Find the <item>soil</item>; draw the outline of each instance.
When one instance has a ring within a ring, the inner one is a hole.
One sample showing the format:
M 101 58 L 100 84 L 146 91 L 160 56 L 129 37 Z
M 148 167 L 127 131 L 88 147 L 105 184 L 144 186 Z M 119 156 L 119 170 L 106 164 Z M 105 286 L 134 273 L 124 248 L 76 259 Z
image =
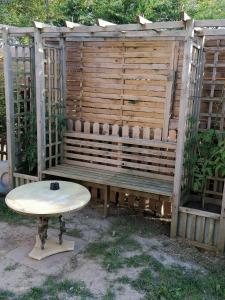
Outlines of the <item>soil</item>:
M 114 272 L 108 272 L 101 264 L 99 257 L 91 258 L 85 254 L 85 250 L 88 245 L 95 241 L 101 241 L 103 234 L 106 241 L 112 239 L 112 234 L 109 230 L 112 223 L 119 218 L 123 218 L 123 216 L 111 216 L 104 220 L 100 211 L 88 207 L 81 211 L 66 216 L 66 220 L 68 231 L 72 235 L 66 235 L 64 239 L 75 240 L 75 250 L 71 252 L 61 253 L 47 258 L 40 261 L 36 261 L 28 257 L 28 253 L 32 248 L 34 244 L 36 231 L 36 225 L 35 220 L 30 219 L 27 224 L 13 223 L 0 222 L 0 290 L 8 290 L 19 295 L 28 291 L 33 287 L 41 286 L 49 275 L 58 276 L 76 281 L 83 281 L 91 292 L 100 300 L 106 294 L 107 290 L 113 290 L 116 299 L 123 300 L 129 300 L 142 299 L 143 295 L 129 286 L 116 281 L 125 275 L 132 279 L 136 279 L 140 271 L 141 267 L 124 267 Z M 144 251 L 166 266 L 179 266 L 191 270 L 197 270 L 203 274 L 207 273 L 207 265 L 224 262 L 224 259 L 207 252 L 202 252 L 186 243 L 181 242 L 168 238 L 168 224 L 159 224 L 149 221 L 149 230 L 154 232 L 145 238 L 136 232 L 131 235 L 141 246 L 141 251 L 137 249 L 125 251 L 123 255 L 128 258 L 139 254 Z M 57 236 L 58 233 L 56 220 L 53 220 L 49 230 L 49 235 Z M 160 232 L 155 231 L 155 228 L 160 228 Z M 62 299 L 67 299 L 66 297 L 62 296 Z

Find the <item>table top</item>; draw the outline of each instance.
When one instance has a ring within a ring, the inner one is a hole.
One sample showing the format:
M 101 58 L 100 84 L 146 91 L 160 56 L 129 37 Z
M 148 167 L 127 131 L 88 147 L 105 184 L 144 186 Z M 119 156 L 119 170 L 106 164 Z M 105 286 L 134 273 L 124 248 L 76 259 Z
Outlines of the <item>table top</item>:
M 38 181 L 40 182 L 31 183 L 23 185 L 14 189 L 7 194 L 5 201 L 8 207 L 17 212 L 22 214 L 31 215 L 44 216 L 59 215 L 68 212 L 75 211 L 81 209 L 89 203 L 91 197 L 90 193 L 87 188 L 79 184 L 63 181 L 57 181 L 59 183 L 60 189 L 56 190 L 50 190 L 50 184 L 55 181 Z

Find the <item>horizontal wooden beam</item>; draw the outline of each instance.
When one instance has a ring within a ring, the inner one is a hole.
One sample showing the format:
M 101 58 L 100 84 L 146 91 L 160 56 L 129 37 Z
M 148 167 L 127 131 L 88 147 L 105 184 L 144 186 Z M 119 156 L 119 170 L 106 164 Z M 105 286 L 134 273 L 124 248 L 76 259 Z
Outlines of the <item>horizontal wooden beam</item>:
M 144 39 L 148 37 L 156 37 L 160 38 L 171 37 L 171 38 L 176 37 L 176 38 L 181 37 L 185 37 L 185 30 L 171 30 L 165 31 L 167 30 L 159 31 L 155 32 L 155 30 L 141 31 L 122 31 L 116 32 L 118 31 L 112 32 L 106 32 L 108 31 L 102 32 L 95 32 L 91 33 L 87 32 L 85 33 L 77 32 L 72 30 L 72 31 L 63 32 L 59 33 L 62 34 L 66 37 L 87 38 L 125 38 L 123 37 L 132 38 L 137 38 Z M 47 34 L 44 30 L 45 35 L 42 36 L 48 37 L 51 34 Z M 43 30 L 46 29 L 45 27 Z
M 112 23 L 99 18 L 98 20 L 97 18 L 97 22 L 98 26 L 103 27 L 115 25 L 117 24 L 113 23 Z
M 194 23 L 195 27 L 225 27 L 225 19 L 217 19 L 213 20 L 195 20 Z
M 16 34 L 14 35 L 18 34 L 20 35 L 34 33 L 34 27 L 10 27 L 9 30 L 9 34 Z
M 109 25 L 105 27 L 95 26 L 85 26 L 83 25 L 76 27 L 75 26 L 71 32 L 71 28 L 63 27 L 44 27 L 42 31 L 42 32 L 49 33 L 64 33 L 64 34 L 73 32 L 80 33 L 86 33 L 107 32 L 112 32 L 133 31 L 143 31 L 155 29 L 184 29 L 184 25 L 183 21 L 171 21 L 167 22 L 162 22 L 148 23 L 143 26 L 140 24 L 133 24 L 113 25 Z
M 206 28 L 202 28 L 202 29 L 197 31 L 197 35 L 200 36 L 220 36 L 220 38 L 225 35 L 225 28 L 218 29 Z
M 188 214 L 192 214 L 198 216 L 206 217 L 214 219 L 219 220 L 220 216 L 220 214 L 200 210 L 187 207 L 184 207 L 180 206 L 179 208 L 179 212 L 187 213 Z

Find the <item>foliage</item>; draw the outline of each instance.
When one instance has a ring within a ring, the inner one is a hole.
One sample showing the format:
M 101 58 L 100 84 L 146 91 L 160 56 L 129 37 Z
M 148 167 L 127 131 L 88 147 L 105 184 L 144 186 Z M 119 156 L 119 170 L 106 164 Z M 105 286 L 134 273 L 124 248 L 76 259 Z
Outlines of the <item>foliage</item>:
M 22 162 L 22 166 L 23 172 L 28 172 L 28 174 L 34 173 L 36 169 L 37 165 L 37 136 L 36 121 L 36 117 L 35 112 L 33 113 L 30 112 L 25 115 L 25 119 L 27 126 L 24 130 L 23 134 L 21 136 L 21 142 L 20 146 L 21 148 Z
M 48 0 L 50 1 L 42 0 L 37 1 L 33 0 L 10 0 L 6 1 L 1 1 L 0 10 L 0 23 L 5 24 L 20 26 L 32 26 L 32 21 L 50 22 L 60 17 L 62 18 L 61 12 L 58 8 L 61 1 L 59 0 Z
M 143 15 L 151 21 L 156 21 L 179 20 L 181 11 L 184 10 L 195 19 L 221 18 L 225 18 L 225 12 L 224 8 L 225 4 L 225 0 L 218 1 L 216 0 L 163 0 L 159 1 L 155 0 L 76 0 L 41 0 L 37 1 L 33 0 L 10 0 L 6 1 L 1 1 L 0 10 L 0 23 L 21 26 L 31 26 L 33 21 L 34 20 L 61 25 L 67 20 L 71 20 L 85 24 L 95 24 L 97 18 L 101 18 L 113 22 L 120 24 L 123 23 L 135 23 L 137 15 Z
M 185 162 L 184 164 L 188 174 L 193 178 L 192 188 L 195 192 L 199 192 L 203 193 L 204 188 L 208 177 L 216 176 L 223 177 L 225 176 L 225 132 L 219 132 L 213 129 L 207 131 L 199 132 L 195 133 L 194 129 L 195 128 L 196 121 L 190 118 L 189 121 L 190 125 L 187 134 L 187 139 L 185 147 Z

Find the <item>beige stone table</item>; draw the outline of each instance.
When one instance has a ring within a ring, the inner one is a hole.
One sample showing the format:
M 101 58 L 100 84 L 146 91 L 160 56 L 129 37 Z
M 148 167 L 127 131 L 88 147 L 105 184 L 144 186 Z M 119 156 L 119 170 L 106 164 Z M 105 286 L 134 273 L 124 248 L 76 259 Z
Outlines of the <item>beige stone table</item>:
M 36 237 L 36 243 L 33 249 L 29 254 L 30 257 L 39 260 L 50 255 L 66 251 L 70 251 L 74 249 L 74 242 L 65 240 L 63 241 L 62 236 L 65 231 L 65 222 L 62 216 L 65 213 L 80 210 L 89 203 L 91 195 L 89 191 L 81 185 L 75 183 L 63 181 L 42 181 L 23 185 L 12 190 L 6 197 L 6 205 L 18 213 L 39 218 L 38 219 L 38 234 Z M 47 234 L 49 217 L 58 216 L 59 218 L 59 239 L 57 240 L 53 238 L 48 238 Z

